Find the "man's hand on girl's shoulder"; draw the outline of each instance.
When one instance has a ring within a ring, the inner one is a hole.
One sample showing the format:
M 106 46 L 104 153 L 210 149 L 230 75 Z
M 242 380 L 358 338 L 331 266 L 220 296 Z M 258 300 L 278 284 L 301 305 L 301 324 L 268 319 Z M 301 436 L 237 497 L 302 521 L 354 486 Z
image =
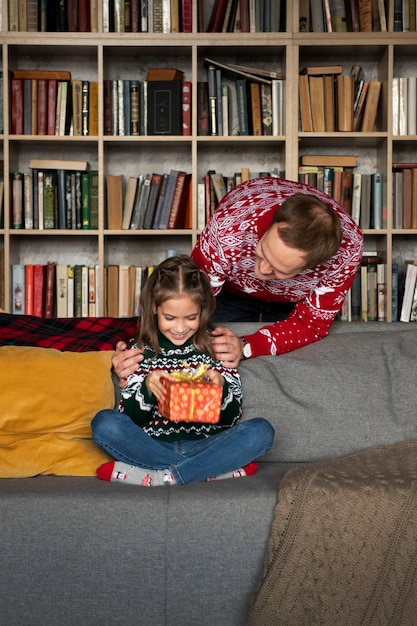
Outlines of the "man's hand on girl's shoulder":
M 121 341 L 116 344 L 116 349 L 112 359 L 112 363 L 114 371 L 119 379 L 119 384 L 122 388 L 126 386 L 128 377 L 136 371 L 138 364 L 143 358 L 142 350 L 138 347 L 127 349 L 128 347 L 126 343 Z

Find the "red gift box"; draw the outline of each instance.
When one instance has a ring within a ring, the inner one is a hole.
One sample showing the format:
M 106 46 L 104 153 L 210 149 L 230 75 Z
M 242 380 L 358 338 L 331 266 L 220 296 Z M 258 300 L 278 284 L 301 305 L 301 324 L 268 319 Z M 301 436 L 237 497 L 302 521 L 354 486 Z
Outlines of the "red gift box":
M 220 409 L 222 398 L 222 386 L 218 385 L 206 380 L 201 380 L 197 381 L 193 380 L 169 381 L 164 379 L 163 382 L 167 388 L 167 392 L 165 398 L 162 402 L 158 402 L 158 410 L 163 416 L 172 421 L 183 421 L 213 423 L 218 423 L 220 418 Z

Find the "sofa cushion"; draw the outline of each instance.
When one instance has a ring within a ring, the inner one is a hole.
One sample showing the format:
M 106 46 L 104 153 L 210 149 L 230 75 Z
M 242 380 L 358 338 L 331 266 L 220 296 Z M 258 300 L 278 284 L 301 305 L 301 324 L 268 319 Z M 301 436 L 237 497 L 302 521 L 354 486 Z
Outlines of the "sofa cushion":
M 305 462 L 331 458 L 369 447 L 394 443 L 417 438 L 417 403 L 415 394 L 417 342 L 417 328 L 410 324 L 407 331 L 368 332 L 335 334 L 288 354 L 277 357 L 260 357 L 242 362 L 239 367 L 243 384 L 243 418 L 259 416 L 267 418 L 276 429 L 274 448 L 263 458 L 269 461 Z
M 105 453 L 96 447 L 91 438 L 91 420 L 100 409 L 112 408 L 114 404 L 114 389 L 111 377 L 111 365 L 112 351 L 87 352 L 83 353 L 63 352 L 49 348 L 5 346 L 0 348 L 0 395 L 2 402 L 2 411 L 0 435 L 0 477 L 4 478 L 33 476 L 39 474 L 74 475 L 94 475 L 97 466 L 110 459 Z

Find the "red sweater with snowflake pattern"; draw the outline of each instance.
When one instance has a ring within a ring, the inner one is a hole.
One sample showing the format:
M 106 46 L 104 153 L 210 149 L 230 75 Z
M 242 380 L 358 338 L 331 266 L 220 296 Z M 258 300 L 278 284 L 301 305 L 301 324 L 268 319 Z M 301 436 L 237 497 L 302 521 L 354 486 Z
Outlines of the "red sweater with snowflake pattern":
M 361 229 L 343 209 L 324 192 L 301 183 L 267 177 L 251 179 L 237 186 L 224 196 L 211 219 L 200 236 L 191 256 L 208 275 L 215 295 L 223 288 L 232 293 L 249 296 L 265 301 L 297 303 L 287 319 L 263 327 L 253 334 L 244 336 L 252 348 L 252 356 L 283 354 L 318 340 L 327 335 L 337 313 L 341 308 L 361 261 L 363 249 L 363 237 Z M 342 233 L 342 243 L 336 254 L 323 264 L 303 271 L 293 278 L 285 280 L 259 280 L 254 273 L 256 245 L 271 224 L 272 217 L 284 200 L 295 193 L 307 193 L 313 195 L 333 208 L 340 218 Z

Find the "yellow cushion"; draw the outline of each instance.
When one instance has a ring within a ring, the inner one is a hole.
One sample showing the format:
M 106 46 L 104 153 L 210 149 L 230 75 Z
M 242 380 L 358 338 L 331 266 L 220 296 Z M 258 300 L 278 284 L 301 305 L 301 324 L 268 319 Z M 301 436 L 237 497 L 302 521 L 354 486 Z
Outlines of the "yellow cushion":
M 97 467 L 111 458 L 98 448 L 91 439 L 91 421 L 99 410 L 114 407 L 114 389 L 111 377 L 111 365 L 112 351 L 87 352 L 83 353 L 63 352 L 49 348 L 5 346 L 0 348 L 0 478 L 17 478 L 45 474 L 84 476 L 94 475 Z

